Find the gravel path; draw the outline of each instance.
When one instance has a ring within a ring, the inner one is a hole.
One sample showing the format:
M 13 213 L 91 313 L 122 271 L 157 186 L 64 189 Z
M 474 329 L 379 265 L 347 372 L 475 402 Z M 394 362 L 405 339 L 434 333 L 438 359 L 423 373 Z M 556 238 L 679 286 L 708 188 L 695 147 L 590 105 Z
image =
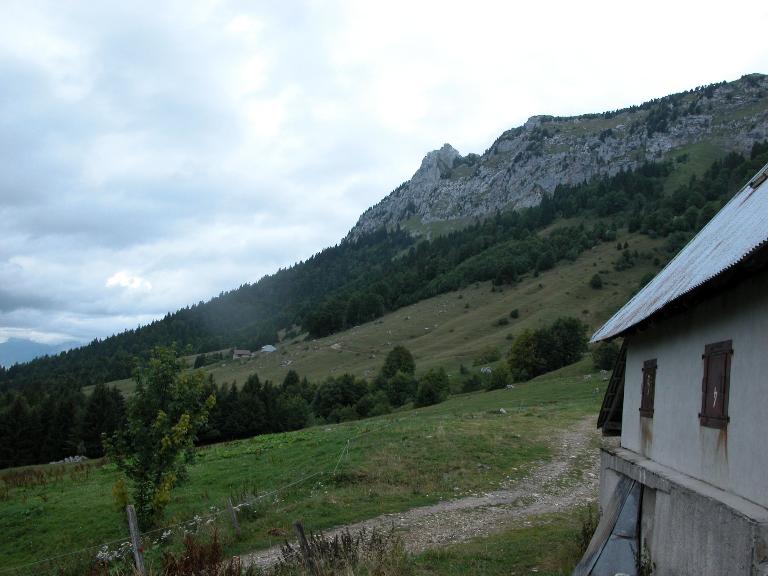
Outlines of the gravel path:
M 415 553 L 488 535 L 509 527 L 530 524 L 530 517 L 564 510 L 592 501 L 596 498 L 598 487 L 599 456 L 594 444 L 598 434 L 593 416 L 582 420 L 574 427 L 553 439 L 554 457 L 549 461 L 540 463 L 529 475 L 499 490 L 416 508 L 393 514 L 385 514 L 360 522 L 336 528 L 323 533 L 330 538 L 346 529 L 353 533 L 363 529 L 387 530 L 393 527 L 403 533 L 407 551 Z M 244 567 L 254 564 L 260 567 L 268 567 L 279 559 L 280 545 L 241 556 Z

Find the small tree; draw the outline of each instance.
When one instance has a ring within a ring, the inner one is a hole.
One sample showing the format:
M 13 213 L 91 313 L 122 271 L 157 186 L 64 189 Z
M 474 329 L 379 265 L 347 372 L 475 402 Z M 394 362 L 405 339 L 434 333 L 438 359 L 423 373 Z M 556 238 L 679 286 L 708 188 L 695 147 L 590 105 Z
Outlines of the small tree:
M 598 274 L 594 274 L 591 278 L 589 283 L 591 288 L 596 289 L 601 289 L 603 286 L 603 282 L 601 276 Z
M 586 326 L 579 320 L 571 317 L 563 317 L 557 319 L 552 325 L 534 330 L 525 330 L 514 340 L 508 356 L 508 363 L 511 374 L 515 381 L 527 380 L 544 373 L 567 365 L 579 360 L 587 348 Z
M 119 391 L 115 388 L 109 388 L 100 382 L 88 398 L 80 425 L 80 435 L 85 448 L 85 454 L 90 458 L 103 456 L 102 433 L 111 436 L 117 430 L 124 426 L 125 418 L 125 402 Z
M 487 390 L 504 389 L 509 383 L 510 379 L 510 375 L 507 369 L 503 366 L 496 366 L 488 379 Z
M 450 391 L 449 386 L 449 382 L 447 374 L 443 368 L 435 369 L 431 369 L 420 379 L 414 405 L 420 407 L 439 403 L 447 399 Z
M 508 362 L 511 374 L 515 381 L 523 381 L 528 380 L 545 371 L 546 361 L 542 356 L 540 348 L 537 341 L 536 333 L 529 329 L 526 329 L 515 338 L 511 347 L 508 358 Z
M 147 367 L 135 375 L 137 387 L 129 405 L 127 427 L 105 442 L 107 454 L 131 483 L 133 499 L 141 526 L 145 528 L 154 525 L 160 518 L 169 501 L 172 489 L 187 477 L 186 465 L 191 461 L 196 433 L 206 422 L 209 411 L 215 403 L 215 397 L 206 393 L 205 380 L 201 373 L 183 373 L 181 364 L 176 358 L 174 349 L 158 347 L 153 350 Z
M 395 407 L 402 406 L 414 397 L 417 390 L 417 382 L 413 375 L 399 371 L 395 375 L 384 382 L 384 390 L 391 405 Z
M 328 377 L 317 389 L 312 406 L 315 414 L 329 421 L 339 422 L 339 411 L 345 407 L 352 407 L 364 396 L 369 392 L 366 382 L 356 378 L 350 374 L 344 374 L 337 377 Z
M 387 355 L 381 371 L 382 376 L 386 378 L 391 378 L 398 372 L 413 375 L 415 372 L 415 362 L 411 353 L 408 349 L 403 346 L 399 345 L 393 348 Z

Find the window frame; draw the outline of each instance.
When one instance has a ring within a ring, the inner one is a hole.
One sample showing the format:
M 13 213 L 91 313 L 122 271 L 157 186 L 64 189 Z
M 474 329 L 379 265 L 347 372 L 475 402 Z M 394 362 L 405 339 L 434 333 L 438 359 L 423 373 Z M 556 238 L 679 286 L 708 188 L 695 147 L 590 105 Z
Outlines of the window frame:
M 729 413 L 730 381 L 730 375 L 733 352 L 732 340 L 726 340 L 705 345 L 705 353 L 702 356 L 703 366 L 701 408 L 699 415 L 700 425 L 706 427 L 721 429 L 725 429 L 730 421 Z M 708 401 L 710 388 L 709 376 L 711 358 L 724 357 L 722 388 L 722 395 L 721 410 L 715 414 Z
M 641 401 L 639 411 L 641 417 L 653 418 L 655 398 L 655 389 L 657 369 L 657 358 L 644 360 L 642 371 L 643 376 L 641 386 Z M 645 387 L 649 384 L 650 391 Z

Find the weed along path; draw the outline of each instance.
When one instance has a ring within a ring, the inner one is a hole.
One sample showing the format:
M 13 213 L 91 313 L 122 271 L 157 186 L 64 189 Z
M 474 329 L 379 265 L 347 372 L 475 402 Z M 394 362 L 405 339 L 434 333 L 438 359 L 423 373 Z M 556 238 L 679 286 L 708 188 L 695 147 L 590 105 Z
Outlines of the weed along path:
M 553 458 L 536 466 L 526 477 L 499 489 L 432 505 L 413 508 L 404 512 L 381 515 L 370 519 L 325 531 L 325 536 L 331 538 L 347 529 L 353 534 L 363 530 L 389 530 L 393 528 L 403 534 L 408 552 L 419 553 L 429 549 L 463 542 L 509 528 L 530 524 L 534 516 L 567 510 L 594 500 L 598 491 L 599 439 L 594 416 L 582 419 L 574 426 L 552 438 Z M 254 565 L 264 568 L 276 563 L 280 554 L 280 545 L 240 556 L 245 566 Z

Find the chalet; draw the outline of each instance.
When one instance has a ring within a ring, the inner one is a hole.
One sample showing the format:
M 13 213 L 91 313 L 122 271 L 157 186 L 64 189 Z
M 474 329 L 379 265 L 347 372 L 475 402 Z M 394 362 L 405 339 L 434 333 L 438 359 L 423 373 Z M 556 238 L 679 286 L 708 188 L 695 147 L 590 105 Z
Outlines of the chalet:
M 655 565 L 654 576 L 679 576 L 768 575 L 768 329 L 768 167 L 763 168 L 662 271 L 592 336 L 593 343 L 623 337 L 623 345 L 597 420 L 603 434 L 621 436 L 619 445 L 601 451 L 600 503 L 602 514 L 600 525 L 574 575 L 637 574 L 637 557 L 646 566 Z
M 240 349 L 233 349 L 233 360 L 237 359 L 246 358 L 250 358 L 251 356 L 251 352 L 250 350 Z

